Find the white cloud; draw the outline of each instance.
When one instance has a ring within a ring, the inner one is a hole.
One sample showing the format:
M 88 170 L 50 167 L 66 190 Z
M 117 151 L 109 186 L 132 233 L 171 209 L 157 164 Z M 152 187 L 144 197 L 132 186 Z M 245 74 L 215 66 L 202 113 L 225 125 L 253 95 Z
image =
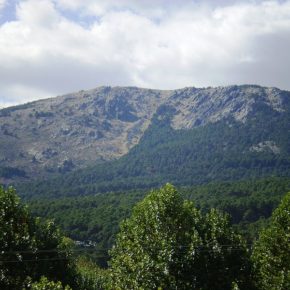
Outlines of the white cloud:
M 49 0 L 28 0 L 30 1 L 20 2 L 17 6 L 16 12 L 18 19 L 18 23 L 24 23 L 27 25 L 29 25 L 47 28 L 53 28 L 53 25 L 61 21 L 60 14 L 56 10 L 53 3 Z
M 242 2 L 233 4 L 229 1 L 224 1 L 224 5 L 213 5 L 213 0 L 201 5 L 197 2 L 185 1 L 177 6 L 177 1 L 142 1 L 124 0 L 120 1 L 72 0 L 28 0 L 19 2 L 16 11 L 16 20 L 3 24 L 0 28 L 0 104 L 15 103 L 103 85 L 131 85 L 155 88 L 171 89 L 187 86 L 211 86 L 246 83 L 253 83 L 290 89 L 289 76 L 290 58 L 288 53 L 290 45 L 290 1 L 278 2 L 279 1 Z M 96 17 L 86 26 L 73 19 L 77 15 L 81 15 L 84 20 L 88 14 Z

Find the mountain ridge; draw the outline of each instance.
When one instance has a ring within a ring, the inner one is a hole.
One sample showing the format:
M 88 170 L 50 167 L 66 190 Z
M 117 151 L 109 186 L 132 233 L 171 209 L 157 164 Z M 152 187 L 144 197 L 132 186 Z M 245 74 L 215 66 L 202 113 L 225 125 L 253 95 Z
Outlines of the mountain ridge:
M 154 118 L 160 119 L 165 118 L 173 132 L 201 127 L 223 121 L 227 119 L 230 127 L 232 122 L 245 123 L 248 118 L 260 110 L 271 110 L 271 114 L 283 115 L 287 109 L 290 101 L 289 92 L 280 90 L 276 88 L 266 88 L 255 85 L 200 88 L 189 87 L 176 90 L 161 90 L 141 89 L 134 87 L 101 87 L 87 91 L 83 91 L 0 110 L 0 134 L 2 141 L 0 147 L 0 173 L 6 170 L 8 178 L 2 175 L 2 182 L 48 177 L 52 174 L 68 172 L 77 169 L 117 159 L 129 153 L 140 141 L 152 124 Z M 280 150 L 279 146 L 272 140 L 265 139 L 252 145 L 252 151 L 264 151 L 270 149 L 278 154 Z M 9 178 L 9 168 L 13 171 Z

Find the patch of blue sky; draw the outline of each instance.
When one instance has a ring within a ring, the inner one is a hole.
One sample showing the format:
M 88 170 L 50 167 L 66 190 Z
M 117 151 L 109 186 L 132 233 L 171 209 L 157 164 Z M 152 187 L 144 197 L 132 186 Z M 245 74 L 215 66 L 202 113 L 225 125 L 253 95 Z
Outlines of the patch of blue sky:
M 3 8 L 0 12 L 0 25 L 1 25 L 7 22 L 15 21 L 16 19 L 16 6 L 18 2 L 19 4 L 19 0 L 11 0 L 6 2 Z
M 72 10 L 68 10 L 60 9 L 60 7 L 56 6 L 56 8 L 61 15 L 67 19 L 73 22 L 77 23 L 85 28 L 88 28 L 95 23 L 100 21 L 100 17 L 98 16 L 92 15 L 88 15 L 81 12 L 83 11 L 78 10 L 74 11 Z M 8 0 L 0 12 L 0 25 L 2 25 L 8 22 L 15 21 L 17 20 L 16 10 L 17 8 L 17 4 L 21 2 L 21 0 Z
M 62 16 L 70 21 L 78 24 L 85 28 L 89 28 L 95 23 L 100 21 L 100 17 L 98 16 L 93 15 L 89 15 L 82 13 L 83 12 L 78 10 L 76 11 L 70 10 L 66 10 L 58 8 L 58 11 Z

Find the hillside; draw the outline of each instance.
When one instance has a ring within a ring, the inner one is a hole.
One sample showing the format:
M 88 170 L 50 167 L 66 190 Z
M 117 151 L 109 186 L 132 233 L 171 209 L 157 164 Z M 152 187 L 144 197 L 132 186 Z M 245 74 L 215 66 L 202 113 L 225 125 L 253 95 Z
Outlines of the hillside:
M 132 209 L 136 203 L 141 201 L 149 192 L 142 190 L 135 190 L 124 192 L 100 194 L 88 196 L 56 198 L 36 198 L 29 201 L 30 208 L 35 216 L 47 218 L 54 218 L 56 222 L 60 225 L 67 235 L 75 240 L 84 241 L 92 241 L 96 244 L 94 250 L 90 253 L 102 264 L 106 263 L 108 249 L 110 249 L 115 240 L 115 236 L 119 229 L 120 222 L 131 215 Z M 217 208 L 231 215 L 232 222 L 244 235 L 250 243 L 257 236 L 257 232 L 265 225 L 273 210 L 279 203 L 281 198 L 286 192 L 290 191 L 290 178 L 268 178 L 260 180 L 251 180 L 240 182 L 234 182 L 212 183 L 205 185 L 179 188 L 184 198 L 194 201 L 194 204 L 205 212 L 209 211 L 212 208 Z
M 256 86 L 231 86 L 233 87 L 200 89 L 194 88 L 188 88 L 171 91 L 161 91 L 135 88 L 109 87 L 102 87 L 92 90 L 75 93 L 0 110 L 0 135 L 1 139 L 0 152 L 0 174 L 9 181 L 22 177 L 29 179 L 33 177 L 46 177 L 52 173 L 66 172 L 71 170 L 114 159 L 124 155 L 138 143 L 152 122 L 153 117 L 158 108 L 160 118 L 164 118 L 164 114 L 171 114 L 168 125 L 174 130 L 189 129 L 203 126 L 230 118 L 241 124 L 245 123 L 251 113 L 257 110 L 257 106 L 263 106 L 278 114 L 286 113 L 289 102 L 289 93 L 273 88 L 264 88 Z M 253 144 L 257 150 L 269 149 L 273 151 L 280 151 L 270 140 L 262 140 L 261 143 Z
M 19 190 L 29 196 L 36 195 L 59 196 L 93 194 L 99 192 L 156 187 L 168 182 L 178 185 L 187 185 L 202 184 L 214 181 L 230 181 L 271 176 L 290 176 L 290 93 L 276 89 L 266 88 L 255 86 L 232 86 L 234 87 L 199 89 L 189 88 L 173 92 L 156 110 L 151 119 L 147 129 L 140 138 L 139 143 L 130 150 L 127 154 L 116 160 L 92 166 L 43 181 L 21 186 Z
M 152 117 L 159 105 L 163 103 L 169 93 L 165 92 L 133 88 L 119 88 L 101 87 L 93 90 L 80 92 L 30 103 L 0 110 L 0 182 L 6 182 L 17 180 L 45 177 L 55 173 L 64 173 L 79 168 L 117 158 L 127 153 L 129 149 L 137 143 L 149 125 Z

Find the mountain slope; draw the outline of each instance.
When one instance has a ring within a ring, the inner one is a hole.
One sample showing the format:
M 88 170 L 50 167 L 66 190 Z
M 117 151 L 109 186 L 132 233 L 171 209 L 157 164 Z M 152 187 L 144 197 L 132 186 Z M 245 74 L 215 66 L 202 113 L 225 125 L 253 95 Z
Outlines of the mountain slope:
M 14 180 L 20 177 L 33 178 L 45 177 L 52 173 L 63 172 L 112 159 L 117 158 L 127 153 L 129 149 L 137 143 L 149 125 L 152 117 L 158 106 L 164 102 L 170 92 L 132 88 L 119 88 L 101 87 L 93 90 L 80 92 L 59 97 L 39 101 L 23 105 L 0 110 L 0 175 L 7 180 Z
M 242 125 L 254 111 L 259 111 L 259 106 L 270 109 L 275 113 L 282 115 L 286 113 L 289 102 L 289 93 L 275 88 L 265 88 L 257 86 L 232 86 L 227 87 L 199 89 L 195 88 L 188 88 L 171 91 L 163 91 L 143 89 L 128 87 L 102 87 L 89 91 L 85 91 L 0 110 L 0 182 L 45 177 L 55 173 L 61 173 L 118 158 L 125 155 L 133 147 L 137 144 L 151 123 L 155 112 L 159 109 L 159 118 L 164 118 L 163 114 L 171 114 L 167 124 L 173 130 L 191 129 L 227 119 L 231 119 Z M 279 148 L 269 140 L 265 139 L 254 145 L 253 150 L 273 150 L 279 153 Z
M 224 88 L 195 89 L 191 88 L 175 91 L 158 107 L 150 122 L 149 126 L 136 146 L 120 159 L 97 165 L 77 171 L 43 182 L 29 184 L 29 190 L 22 186 L 22 191 L 26 194 L 39 194 L 56 196 L 92 194 L 98 192 L 154 187 L 169 182 L 179 185 L 201 184 L 213 181 L 223 181 L 272 176 L 290 176 L 290 96 L 289 92 L 255 86 L 235 86 Z

